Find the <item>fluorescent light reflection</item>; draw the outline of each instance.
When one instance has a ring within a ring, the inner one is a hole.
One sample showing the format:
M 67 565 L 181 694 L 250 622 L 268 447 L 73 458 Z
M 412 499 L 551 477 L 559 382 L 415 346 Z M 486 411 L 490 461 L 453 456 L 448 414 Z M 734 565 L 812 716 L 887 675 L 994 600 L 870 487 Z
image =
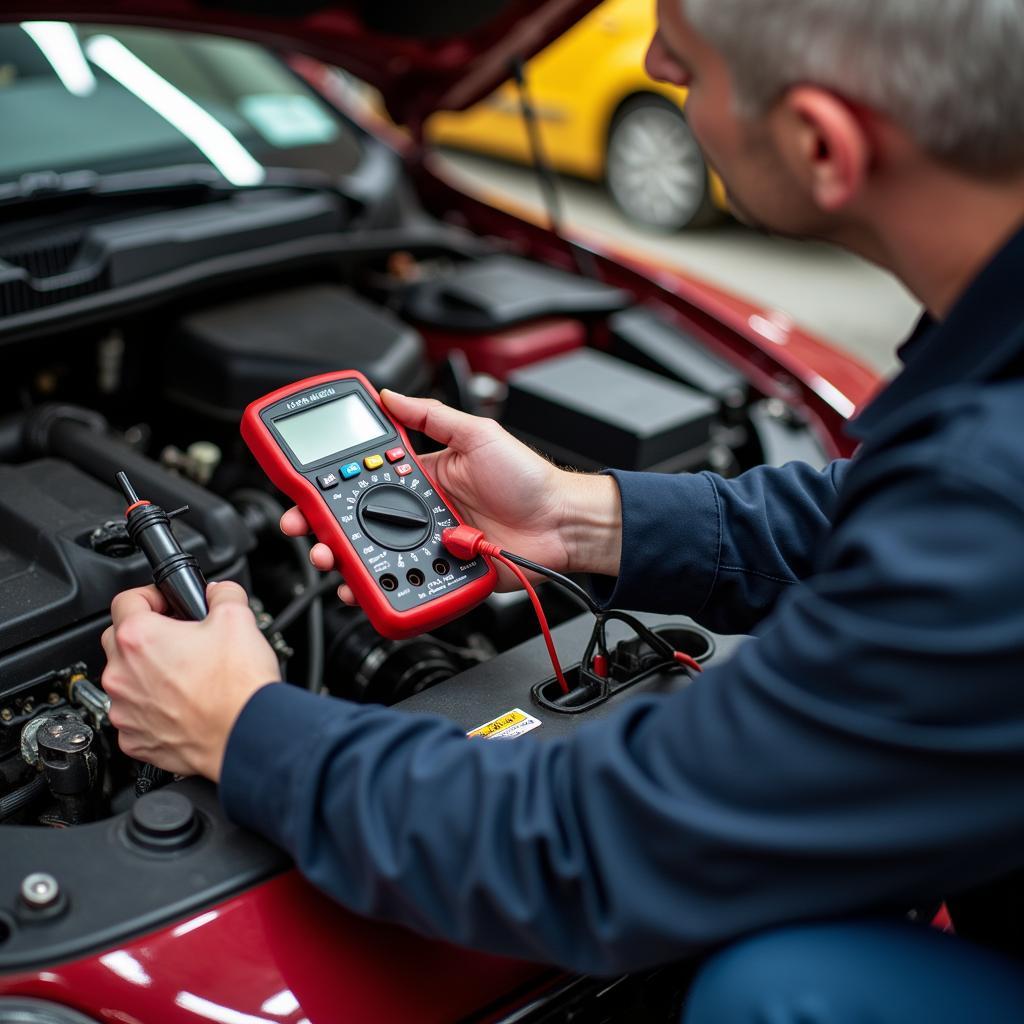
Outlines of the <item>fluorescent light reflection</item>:
M 97 83 L 73 28 L 68 22 L 33 21 L 20 23 L 20 27 L 32 38 L 66 89 L 74 95 L 84 97 L 89 95 L 95 90 Z
M 209 113 L 142 61 L 119 41 L 111 36 L 99 35 L 89 39 L 85 45 L 89 59 L 167 121 L 193 143 L 227 180 L 236 185 L 258 185 L 265 179 L 264 169 L 229 131 Z
M 148 987 L 152 985 L 152 980 L 142 963 L 126 950 L 117 950 L 101 956 L 99 960 L 108 970 L 129 983 L 143 987 Z
M 261 1011 L 279 1017 L 288 1017 L 298 1010 L 300 1005 L 296 997 L 291 991 L 286 989 L 267 999 L 261 1006 Z
M 222 1024 L 276 1024 L 266 1018 L 242 1012 L 216 1003 L 189 992 L 179 992 L 174 999 L 176 1005 L 202 1018 Z
M 175 927 L 172 931 L 173 937 L 179 937 L 204 926 L 219 918 L 219 912 L 215 910 L 198 916 Z

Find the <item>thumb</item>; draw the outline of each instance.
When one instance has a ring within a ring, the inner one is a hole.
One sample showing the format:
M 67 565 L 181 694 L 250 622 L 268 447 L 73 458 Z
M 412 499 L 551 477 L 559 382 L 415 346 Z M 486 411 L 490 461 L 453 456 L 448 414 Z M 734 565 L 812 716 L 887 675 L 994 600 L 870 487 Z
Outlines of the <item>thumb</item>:
M 484 443 L 490 436 L 493 421 L 457 411 L 434 399 L 411 398 L 386 389 L 381 394 L 381 399 L 394 418 L 408 428 L 425 434 L 434 440 L 458 451 L 467 452 Z
M 235 604 L 249 608 L 249 600 L 246 591 L 239 584 L 229 581 L 220 581 L 222 582 L 209 583 L 207 589 L 207 602 L 209 610 L 212 614 L 215 608 Z

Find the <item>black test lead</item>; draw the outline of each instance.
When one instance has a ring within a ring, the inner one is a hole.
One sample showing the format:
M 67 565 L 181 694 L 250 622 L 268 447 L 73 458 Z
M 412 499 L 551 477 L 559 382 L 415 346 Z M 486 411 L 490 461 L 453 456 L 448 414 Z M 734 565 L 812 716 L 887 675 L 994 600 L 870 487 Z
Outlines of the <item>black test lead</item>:
M 167 601 L 170 609 L 180 619 L 199 621 L 207 617 L 206 582 L 196 558 L 183 550 L 171 530 L 170 523 L 173 518 L 187 511 L 187 506 L 169 513 L 151 502 L 140 498 L 124 472 L 118 472 L 115 478 L 128 504 L 125 513 L 129 537 L 137 549 L 143 552 L 150 564 L 156 585 Z M 137 798 L 164 785 L 173 778 L 170 774 L 150 764 L 139 763 L 135 789 Z
M 128 534 L 134 545 L 145 555 L 151 566 L 155 583 L 167 601 L 172 613 L 180 619 L 199 621 L 207 617 L 206 582 L 197 559 L 183 550 L 171 530 L 170 521 L 188 510 L 187 506 L 169 513 L 147 500 L 140 499 L 124 472 L 119 472 L 115 477 L 128 503 L 125 513 Z

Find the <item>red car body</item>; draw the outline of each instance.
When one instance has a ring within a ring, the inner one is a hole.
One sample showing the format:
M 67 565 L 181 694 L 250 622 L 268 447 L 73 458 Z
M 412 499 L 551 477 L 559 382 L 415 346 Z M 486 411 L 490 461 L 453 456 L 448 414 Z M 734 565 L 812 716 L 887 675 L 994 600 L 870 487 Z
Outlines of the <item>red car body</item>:
M 213 905 L 75 960 L 37 965 L 0 976 L 0 996 L 40 998 L 78 1010 L 98 1020 L 153 1024 L 194 1024 L 196 1019 L 227 1022 L 416 1022 L 502 1019 L 561 982 L 549 968 L 484 956 L 425 940 L 408 932 L 358 918 L 337 907 L 290 870 Z M 513 0 L 469 32 L 438 39 L 408 38 L 369 29 L 349 6 L 338 4 L 303 15 L 248 13 L 242 4 L 211 5 L 180 0 L 81 2 L 45 4 L 45 18 L 189 29 L 234 35 L 304 55 L 303 72 L 315 79 L 319 60 L 341 65 L 380 89 L 393 117 L 416 128 L 434 109 L 466 107 L 504 79 L 511 54 L 531 55 L 596 4 L 593 0 Z M 831 456 L 849 455 L 853 444 L 841 433 L 844 422 L 876 391 L 878 378 L 859 362 L 740 298 L 640 257 L 589 246 L 606 281 L 651 304 L 744 372 L 762 394 L 779 398 L 808 421 Z M 406 141 L 404 154 L 421 200 L 428 211 L 477 233 L 503 238 L 522 255 L 566 269 L 572 265 L 564 242 L 543 227 L 468 197 L 452 186 L 413 142 Z M 466 346 L 468 355 L 499 376 L 517 361 L 493 362 L 506 339 L 492 339 L 493 345 Z M 6 4 L 0 18 L 11 21 L 44 17 L 39 3 Z M 426 332 L 428 347 L 436 355 L 461 342 Z M 575 345 L 555 331 L 548 336 L 548 346 Z

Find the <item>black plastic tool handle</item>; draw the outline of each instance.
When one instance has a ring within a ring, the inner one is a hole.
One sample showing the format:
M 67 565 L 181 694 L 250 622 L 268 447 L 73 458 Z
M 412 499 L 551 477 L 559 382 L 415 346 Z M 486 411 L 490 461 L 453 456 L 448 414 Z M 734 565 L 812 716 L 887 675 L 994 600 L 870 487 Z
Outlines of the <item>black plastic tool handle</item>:
M 128 534 L 135 546 L 144 553 L 152 568 L 154 581 L 167 601 L 173 614 L 182 619 L 200 621 L 208 614 L 206 598 L 206 582 L 196 558 L 182 549 L 170 527 L 170 520 L 185 511 L 187 507 L 170 513 L 148 501 L 140 499 L 125 473 L 118 472 L 116 479 L 128 503 L 126 514 Z

